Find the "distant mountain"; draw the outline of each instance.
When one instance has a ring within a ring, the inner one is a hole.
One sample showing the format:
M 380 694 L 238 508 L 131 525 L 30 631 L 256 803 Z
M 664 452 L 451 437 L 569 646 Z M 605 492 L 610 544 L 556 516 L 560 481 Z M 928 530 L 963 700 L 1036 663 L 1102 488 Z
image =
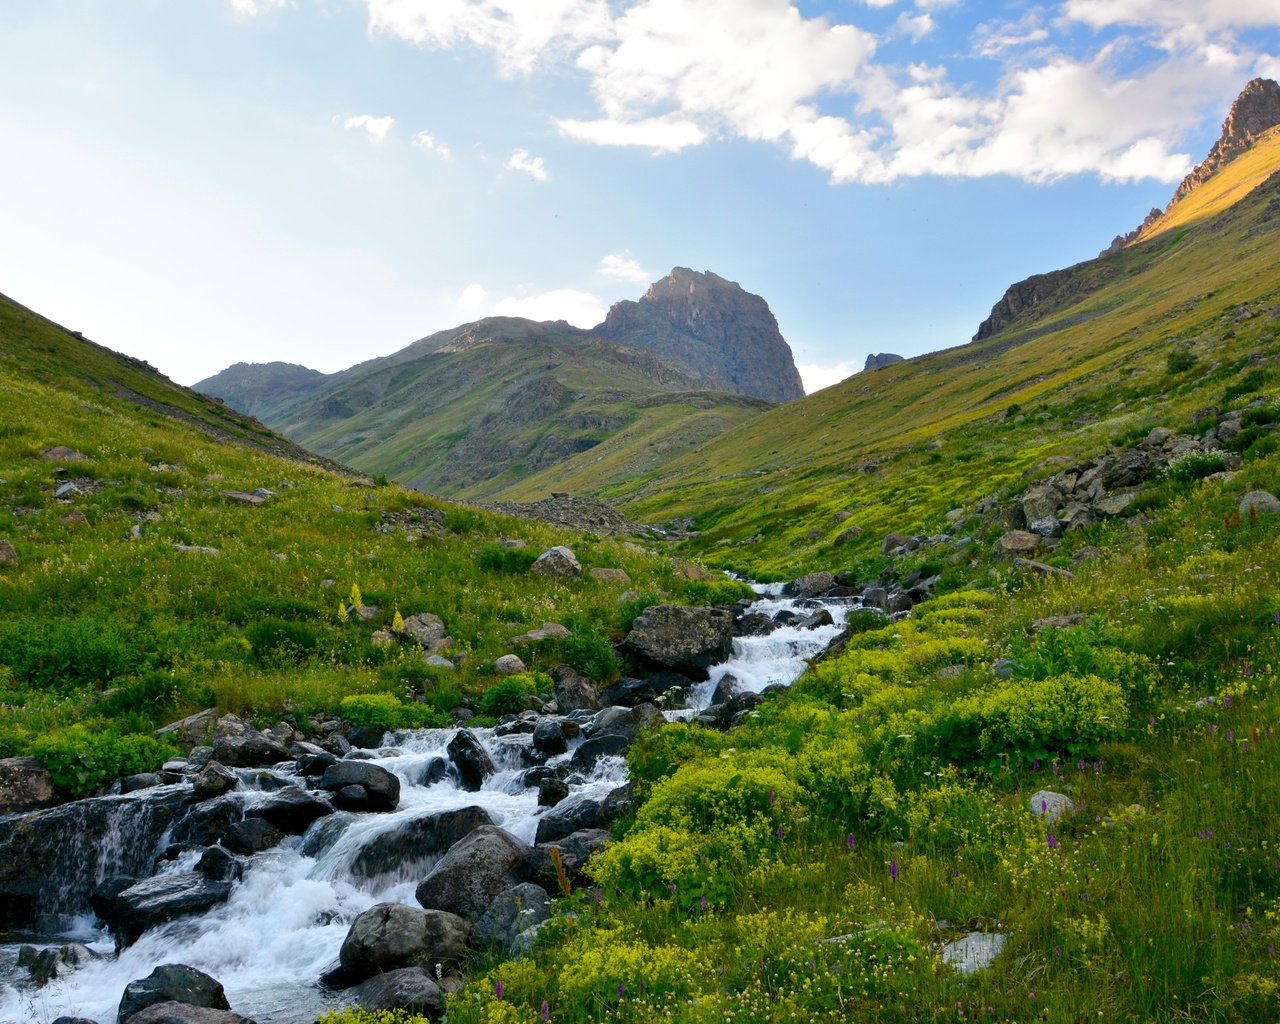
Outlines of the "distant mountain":
M 678 266 L 665 278 L 653 284 L 639 301 L 620 301 L 611 308 L 604 323 L 594 329 L 597 336 L 655 352 L 670 363 L 715 389 L 751 395 L 779 403 L 803 397 L 805 392 L 790 349 L 764 299 L 711 272 L 700 273 Z
M 904 361 L 904 357 L 899 354 L 887 353 L 869 354 L 866 358 L 863 370 L 868 371 L 879 369 Z
M 682 450 L 766 409 L 770 403 L 804 395 L 797 369 L 765 300 L 718 276 L 677 268 L 637 302 L 616 303 L 605 323 L 592 330 L 509 317 L 492 317 L 427 336 L 398 351 L 329 375 L 287 364 L 238 364 L 194 386 L 238 408 L 250 408 L 269 425 L 305 446 L 356 467 L 434 492 L 467 497 L 490 497 L 509 489 L 522 493 L 523 480 L 554 487 L 562 464 L 578 488 L 644 471 L 655 454 Z M 607 439 L 608 447 L 585 458 Z

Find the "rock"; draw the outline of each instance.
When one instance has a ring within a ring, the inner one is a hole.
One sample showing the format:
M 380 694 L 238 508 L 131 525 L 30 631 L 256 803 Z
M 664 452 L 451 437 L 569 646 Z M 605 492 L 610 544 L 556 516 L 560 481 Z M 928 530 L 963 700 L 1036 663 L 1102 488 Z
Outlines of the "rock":
M 643 666 L 676 671 L 700 681 L 708 678 L 707 668 L 727 659 L 732 650 L 734 620 L 730 612 L 711 608 L 690 608 L 673 605 L 654 605 L 645 609 L 635 620 L 623 644 L 625 651 Z
M 205 911 L 226 900 L 230 893 L 231 883 L 212 881 L 196 871 L 156 876 L 139 882 L 120 893 L 114 901 L 114 925 L 124 945 L 131 945 L 150 927 L 175 918 Z
M 1242 517 L 1248 518 L 1252 514 L 1280 514 L 1280 500 L 1270 493 L 1263 491 L 1251 491 L 1241 497 L 1238 504 L 1238 509 Z
M 193 778 L 193 796 L 195 800 L 202 801 L 217 797 L 236 788 L 239 781 L 235 774 L 217 761 L 211 761 Z
M 378 727 L 364 726 L 358 726 L 350 729 L 347 733 L 346 739 L 350 747 L 365 750 L 376 750 L 381 748 L 386 734 L 384 730 Z
M 306 778 L 317 778 L 323 775 L 327 769 L 338 763 L 338 759 L 333 753 L 321 750 L 317 753 L 306 753 L 299 757 L 295 763 L 295 769 L 298 774 Z
M 1041 538 L 1035 534 L 1020 530 L 1012 530 L 1001 536 L 996 543 L 997 554 L 1012 555 L 1029 553 L 1038 549 L 1041 544 Z
M 479 791 L 485 778 L 497 771 L 495 765 L 474 733 L 467 729 L 460 729 L 449 742 L 447 750 L 450 759 L 458 770 L 463 788 L 472 791 Z
M 579 831 L 554 841 L 535 846 L 525 860 L 529 877 L 549 892 L 560 893 L 561 887 L 551 850 L 556 849 L 567 879 L 572 884 L 581 884 L 586 880 L 585 867 L 591 855 L 604 848 L 611 839 L 610 833 L 603 829 L 590 829 Z
M 216 709 L 210 708 L 161 727 L 155 731 L 156 737 L 177 742 L 182 749 L 189 751 L 194 747 L 208 743 L 213 737 L 218 717 Z
M 243 810 L 239 802 L 225 796 L 220 798 L 197 803 L 189 808 L 174 825 L 171 838 L 174 843 L 190 843 L 195 845 L 206 846 L 216 843 L 232 823 L 244 818 Z
M 825 593 L 836 585 L 833 573 L 823 571 L 807 574 L 793 581 L 787 588 L 787 592 L 802 597 L 815 597 Z
M 802 630 L 811 630 L 834 624 L 834 620 L 829 610 L 825 608 L 819 608 L 810 614 L 795 620 L 791 624 L 794 628 Z M 909 599 L 906 607 L 910 607 Z
M 86 458 L 82 453 L 63 445 L 57 445 L 42 451 L 41 456 L 42 460 L 47 461 L 64 462 L 68 461 L 73 462 L 82 461 Z
M 864 365 L 863 372 L 881 369 L 895 364 L 904 361 L 905 357 L 897 354 L 885 352 L 886 353 L 870 354 L 866 357 Z
M 569 795 L 570 789 L 566 783 L 559 779 L 550 778 L 542 780 L 539 784 L 538 801 L 539 807 L 554 807 Z
M 974 931 L 955 941 L 948 943 L 943 947 L 941 955 L 943 962 L 963 975 L 968 976 L 989 966 L 1000 953 L 1004 946 L 1005 938 L 1003 934 Z
M 268 766 L 293 759 L 286 746 L 266 734 L 249 729 L 242 735 L 225 735 L 217 737 L 213 745 L 215 759 L 227 766 L 240 768 Z
M 97 1022 L 87 1018 L 67 1016 L 64 1015 L 54 1019 L 52 1024 L 97 1024 Z
M 424 660 L 425 664 L 429 667 L 441 669 L 448 671 L 454 671 L 457 667 L 454 662 L 438 654 L 430 654 L 425 656 Z
M 600 567 L 593 567 L 588 571 L 591 577 L 602 582 L 614 583 L 624 586 L 630 585 L 631 581 L 629 576 L 623 569 Z
M 1101 556 L 1102 550 L 1095 546 L 1088 546 L 1078 549 L 1072 556 L 1073 563 L 1080 563 L 1091 560 Z
M 174 542 L 173 546 L 179 553 L 200 555 L 211 557 L 215 557 L 220 555 L 220 549 L 211 546 L 189 545 Z
M 522 659 L 513 653 L 499 657 L 494 664 L 494 672 L 500 676 L 509 676 L 525 672 L 527 668 Z
M 369 762 L 343 760 L 326 767 L 317 785 L 320 789 L 339 792 L 353 785 L 364 791 L 366 800 L 361 808 L 376 811 L 394 811 L 399 803 L 401 785 L 397 776 L 378 765 Z M 344 803 L 335 797 L 335 805 L 342 807 Z
M 1049 616 L 1033 620 L 1027 631 L 1034 634 L 1047 629 L 1068 629 L 1082 624 L 1085 620 L 1085 616 L 1080 613 L 1073 613 L 1060 615 Z
M 121 1024 L 125 1024 L 131 1016 L 148 1007 L 167 1002 L 175 1002 L 197 1007 L 226 1011 L 230 1009 L 222 985 L 208 975 L 194 968 L 179 964 L 165 964 L 157 967 L 146 978 L 132 981 L 126 986 L 118 1007 L 117 1021 Z
M 1106 494 L 1095 499 L 1092 504 L 1092 509 L 1099 514 L 1110 516 L 1120 516 L 1125 512 L 1137 497 L 1137 490 L 1122 490 Z
M 1029 522 L 1028 531 L 1042 538 L 1059 537 L 1063 534 L 1063 523 L 1055 516 L 1051 514 Z
M 442 1016 L 445 1005 L 445 996 L 431 976 L 422 968 L 410 967 L 397 969 L 372 977 L 358 986 L 356 994 L 360 1007 L 367 1011 L 393 1010 L 401 1009 L 425 1016 L 433 1022 Z
M 525 880 L 525 861 L 532 849 L 528 844 L 496 826 L 483 826 L 472 832 L 448 851 L 434 869 L 417 887 L 416 898 L 424 908 L 447 911 L 471 921 L 480 919 L 497 895 Z
M 1074 813 L 1075 807 L 1074 802 L 1066 795 L 1049 790 L 1041 790 L 1030 796 L 1029 805 L 1033 817 L 1041 819 L 1046 826 L 1052 826 L 1064 815 Z
M 404 633 L 418 643 L 429 650 L 434 650 L 446 635 L 446 627 L 442 620 L 434 614 L 425 612 L 412 615 L 403 620 Z
M 1043 518 L 1052 517 L 1063 504 L 1066 497 L 1060 489 L 1052 482 L 1047 481 L 1028 488 L 1021 497 L 1020 504 L 1026 523 L 1032 523 Z
M 556 719 L 543 719 L 533 731 L 532 740 L 534 748 L 541 753 L 551 756 L 564 753 L 567 749 L 568 741 L 560 721 Z
M 654 674 L 644 679 L 624 677 L 601 693 L 600 700 L 604 706 L 617 706 L 633 708 L 641 704 L 651 703 L 670 690 L 689 685 L 689 677 L 675 673 L 667 672 Z
M 352 924 L 338 954 L 340 964 L 349 977 L 364 978 L 385 970 L 412 966 L 433 968 L 436 963 L 455 966 L 464 956 L 472 928 L 467 921 L 454 914 L 435 909 L 423 909 L 392 903 L 381 903 L 360 914 Z
M 555 577 L 580 577 L 582 573 L 582 568 L 575 555 L 568 547 L 558 546 L 548 550 L 538 557 L 531 567 L 530 571 L 543 575 Z
M 174 1001 L 168 1001 L 150 1006 L 130 1017 L 127 1024 L 256 1024 L 252 1020 L 232 1011 L 198 1007 Z
M 559 640 L 567 638 L 572 635 L 568 628 L 560 624 L 552 622 L 542 623 L 542 626 L 513 638 L 512 642 L 517 644 L 526 643 L 536 643 L 551 640 Z M 593 574 L 598 570 L 592 570 Z
M 1028 570 L 1044 576 L 1054 575 L 1069 579 L 1073 578 L 1074 574 L 1068 570 L 1060 568 L 1035 560 L 1020 557 L 1014 559 L 1012 565 L 1014 569 Z
M 555 682 L 555 700 L 560 714 L 567 714 L 577 710 L 598 710 L 600 703 L 597 688 L 587 679 L 570 666 L 562 664 L 554 668 L 550 674 Z
M 886 535 L 882 543 L 882 554 L 889 555 L 906 547 L 910 542 L 910 538 L 895 532 L 892 532 Z
M 222 840 L 230 852 L 248 856 L 276 846 L 283 840 L 285 834 L 262 818 L 248 818 L 230 825 Z M 208 871 L 199 871 L 207 878 L 214 878 Z
M 355 607 L 354 611 L 356 616 L 360 621 L 372 621 L 378 618 L 381 614 L 381 607 L 375 604 L 369 604 L 365 603 Z
M 51 806 L 56 802 L 53 779 L 47 769 L 37 760 L 31 757 L 0 758 L 0 814 L 31 810 Z
M 535 884 L 526 882 L 506 890 L 494 898 L 488 910 L 475 924 L 475 937 L 480 943 L 507 949 L 522 932 L 547 920 L 551 916 L 548 908 L 549 896 L 547 890 Z
M 753 612 L 744 615 L 735 622 L 735 636 L 761 636 L 768 635 L 778 626 L 768 614 L 761 612 Z
M 229 881 L 241 879 L 243 873 L 243 863 L 237 858 L 220 846 L 212 846 L 207 849 L 195 866 L 197 872 L 214 881 Z
M 11 541 L 7 539 L 0 539 L 0 566 L 18 566 L 20 562 L 18 555 Z
M 600 827 L 604 824 L 601 813 L 602 801 L 578 798 L 571 803 L 563 803 L 554 810 L 545 814 L 539 819 L 535 842 L 539 844 L 543 844 L 563 838 L 577 831 Z
M 224 490 L 220 492 L 222 497 L 232 502 L 232 503 L 255 507 L 260 507 L 266 504 L 266 498 L 259 495 L 243 491 L 229 490 Z
M 316 819 L 332 814 L 333 810 L 329 803 L 295 786 L 288 786 L 269 796 L 262 802 L 245 808 L 245 818 L 262 818 L 285 834 L 302 835 Z
M 1008 680 L 1012 678 L 1014 673 L 1017 668 L 1017 663 L 1014 659 L 1003 657 L 998 659 L 993 665 L 991 671 L 995 678 L 1002 680 Z
M 448 850 L 476 829 L 494 823 L 489 813 L 478 805 L 430 814 L 408 821 L 376 836 L 363 846 L 352 863 L 351 870 L 355 876 L 370 878 L 397 872 L 405 872 Z

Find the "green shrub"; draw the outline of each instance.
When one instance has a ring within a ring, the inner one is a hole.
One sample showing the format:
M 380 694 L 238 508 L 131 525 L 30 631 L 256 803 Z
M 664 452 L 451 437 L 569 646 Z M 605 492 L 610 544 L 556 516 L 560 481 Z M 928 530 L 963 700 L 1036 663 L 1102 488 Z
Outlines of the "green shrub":
M 319 628 L 309 623 L 269 617 L 253 623 L 245 628 L 245 636 L 259 661 L 267 665 L 277 665 L 289 663 L 300 663 L 314 656 L 320 644 L 321 634 Z
M 717 756 L 730 744 L 724 734 L 688 722 L 673 722 L 656 729 L 644 730 L 626 753 L 629 777 L 636 787 L 636 794 L 641 799 L 646 798 L 653 785 L 671 775 L 683 765 L 703 757 Z
M 477 564 L 479 568 L 489 571 L 518 574 L 527 572 L 539 555 L 527 549 L 503 547 L 495 544 L 486 544 L 477 555 Z
M 477 703 L 476 708 L 478 714 L 485 717 L 496 718 L 509 714 L 519 714 L 528 708 L 527 697 L 538 692 L 541 679 L 546 679 L 545 685 L 550 684 L 550 678 L 540 674 L 520 673 L 508 677 L 486 690 Z
M 406 703 L 389 693 L 348 695 L 342 699 L 339 706 L 341 716 L 353 725 L 381 729 L 385 731 L 422 728 L 442 728 L 452 725 L 452 719 L 428 703 Z
M 620 674 L 621 664 L 609 639 L 595 629 L 578 629 L 562 642 L 562 655 L 565 661 L 578 672 L 597 682 L 611 681 Z
M 1193 368 L 1198 362 L 1197 357 L 1187 349 L 1177 349 L 1168 353 L 1166 362 L 1167 372 L 1171 375 L 1181 374 Z
M 653 605 L 660 604 L 666 600 L 666 596 L 657 591 L 646 591 L 631 599 L 619 602 L 617 616 L 619 626 L 623 633 L 629 632 L 636 618 L 647 608 Z
M 1223 404 L 1229 403 L 1235 399 L 1261 390 L 1266 382 L 1264 373 L 1259 370 L 1252 370 L 1244 375 L 1235 383 L 1225 389 L 1222 400 Z
M 1170 464 L 1165 470 L 1165 477 L 1179 483 L 1190 483 L 1226 469 L 1225 460 L 1220 454 L 1213 452 L 1192 452 Z
M 135 671 L 143 661 L 137 642 L 130 643 L 113 622 L 98 617 L 84 616 L 70 619 L 12 621 L 0 630 L 0 662 L 8 665 L 18 681 L 40 689 L 66 689 L 104 684 L 115 678 Z
M 175 747 L 143 734 L 120 734 L 113 730 L 96 731 L 83 724 L 76 724 L 38 737 L 30 743 L 29 752 L 48 769 L 58 789 L 76 798 L 89 795 L 119 778 L 154 770 L 178 753 Z
M 681 597 L 690 605 L 705 606 L 732 604 L 741 599 L 751 599 L 755 595 L 747 584 L 726 578 L 722 580 L 689 580 L 680 587 Z

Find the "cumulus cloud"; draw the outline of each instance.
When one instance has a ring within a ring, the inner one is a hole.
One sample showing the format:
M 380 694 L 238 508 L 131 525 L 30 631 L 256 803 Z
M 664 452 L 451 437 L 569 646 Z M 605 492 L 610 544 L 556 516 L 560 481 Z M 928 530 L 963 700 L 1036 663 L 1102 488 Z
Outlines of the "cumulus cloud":
M 1037 182 L 1085 172 L 1116 180 L 1177 180 L 1192 164 L 1178 144 L 1185 132 L 1219 107 L 1245 68 L 1273 68 L 1276 55 L 1253 52 L 1238 42 L 1238 32 L 1280 26 L 1280 3 L 1262 0 L 1066 0 L 1053 21 L 1033 11 L 1018 21 L 980 24 L 969 41 L 974 54 L 1003 63 L 993 87 L 952 79 L 948 68 L 923 64 L 896 67 L 877 61 L 880 38 L 857 25 L 859 7 L 844 8 L 848 23 L 804 15 L 793 0 L 368 0 L 370 28 L 431 48 L 470 46 L 492 51 L 503 74 L 528 74 L 549 62 L 576 68 L 590 86 L 597 114 L 554 117 L 561 136 L 595 145 L 634 146 L 668 154 L 727 138 L 776 144 L 824 171 L 832 182 L 888 182 L 906 177 L 1010 175 Z M 899 12 L 893 32 L 921 42 L 938 34 L 938 21 L 957 0 L 917 0 Z M 507 165 L 546 181 L 545 165 L 518 149 Z M 863 0 L 866 7 L 891 7 L 894 0 Z
M 272 9 L 278 9 L 293 6 L 293 0 L 230 0 L 232 8 L 239 14 L 250 16 L 254 16 Z
M 571 289 L 556 289 L 546 292 L 525 296 L 513 296 L 501 299 L 492 308 L 492 315 L 522 317 L 538 321 L 565 320 L 575 326 L 585 328 L 593 327 L 605 320 L 606 306 L 597 296 L 585 292 Z
M 826 365 L 810 363 L 797 365 L 806 394 L 810 394 L 843 381 L 860 369 L 848 360 L 830 365 Z
M 442 159 L 447 160 L 451 158 L 451 151 L 449 147 L 441 143 L 430 133 L 423 130 L 414 135 L 411 141 L 414 146 L 425 151 L 434 153 Z
M 612 280 L 628 282 L 647 282 L 651 280 L 653 275 L 641 266 L 637 260 L 633 258 L 627 249 L 621 252 L 610 254 L 603 257 L 597 270 L 602 276 Z
M 365 114 L 347 118 L 343 123 L 344 130 L 363 130 L 371 142 L 380 144 L 385 141 L 394 124 L 394 118 L 390 116 L 376 116 Z
M 476 313 L 481 309 L 487 296 L 487 290 L 479 283 L 470 283 L 460 293 L 457 300 L 457 308 L 461 311 L 467 313 Z
M 542 157 L 532 157 L 526 149 L 516 149 L 511 154 L 506 164 L 508 169 L 527 174 L 537 182 L 547 182 L 550 177 Z

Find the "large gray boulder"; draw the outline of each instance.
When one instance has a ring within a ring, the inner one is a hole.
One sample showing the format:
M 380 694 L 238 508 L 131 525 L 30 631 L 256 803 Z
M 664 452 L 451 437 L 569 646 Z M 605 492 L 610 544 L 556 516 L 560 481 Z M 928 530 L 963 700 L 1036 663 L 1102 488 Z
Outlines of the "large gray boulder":
M 239 735 L 219 735 L 213 744 L 214 758 L 226 766 L 243 768 L 269 766 L 283 761 L 292 760 L 292 755 L 289 749 L 269 735 L 251 729 Z
M 1243 517 L 1247 517 L 1251 514 L 1280 514 L 1280 499 L 1267 491 L 1250 491 L 1241 497 L 1238 504 L 1238 510 Z
M 214 759 L 208 763 L 192 780 L 194 798 L 199 801 L 215 798 L 235 788 L 238 784 L 238 777 L 230 770 Z
M 443 853 L 476 829 L 494 823 L 487 810 L 477 805 L 439 812 L 408 821 L 371 839 L 360 851 L 352 863 L 350 872 L 359 877 L 373 877 L 405 870 Z
M 270 795 L 265 801 L 245 809 L 245 816 L 249 818 L 262 818 L 285 834 L 302 835 L 316 819 L 333 814 L 333 807 L 323 799 L 294 786 L 289 786 Z
M 390 811 L 397 809 L 400 797 L 400 782 L 397 776 L 380 766 L 366 761 L 343 760 L 329 766 L 323 773 L 318 783 L 319 788 L 335 793 L 334 801 L 337 806 L 355 810 Z M 363 791 L 363 798 L 343 795 L 353 785 Z
M 449 742 L 447 750 L 450 759 L 457 769 L 464 789 L 475 791 L 480 789 L 484 779 L 496 771 L 495 765 L 474 733 L 467 729 L 460 729 Z
M 418 885 L 415 895 L 422 907 L 447 911 L 471 921 L 477 920 L 488 911 L 493 899 L 500 893 L 525 881 L 525 861 L 532 849 L 528 844 L 496 826 L 481 826 L 449 850 L 429 875 Z
M 446 633 L 446 627 L 442 620 L 434 614 L 425 612 L 412 615 L 403 620 L 404 633 L 429 650 L 435 650 Z
M 554 668 L 551 673 L 555 686 L 555 701 L 560 714 L 567 714 L 576 710 L 597 710 L 600 706 L 598 690 L 592 682 L 567 664 L 562 664 Z
M 540 886 L 532 883 L 522 883 L 499 894 L 492 902 L 488 912 L 477 921 L 474 929 L 477 940 L 481 943 L 504 949 L 508 949 L 521 933 L 546 921 L 550 916 L 548 892 Z
M 0 813 L 32 810 L 50 806 L 55 803 L 54 785 L 51 774 L 39 761 L 31 757 L 0 758 Z
M 535 845 L 526 859 L 526 869 L 531 879 L 549 892 L 559 893 L 561 888 L 552 849 L 556 850 L 562 867 L 570 884 L 577 885 L 586 881 L 585 868 L 590 856 L 604 848 L 611 839 L 610 833 L 604 829 L 589 829 L 579 831 L 551 842 Z
M 117 1021 L 123 1024 L 131 1017 L 148 1007 L 169 1002 L 210 1009 L 226 1011 L 230 1009 L 222 984 L 203 972 L 183 964 L 165 964 L 157 967 L 145 978 L 132 981 L 126 986 L 118 1007 Z
M 229 1010 L 198 1007 L 175 1001 L 169 1001 L 150 1006 L 128 1018 L 127 1024 L 256 1024 L 251 1019 Z
M 732 650 L 734 620 L 732 614 L 724 610 L 708 608 L 691 608 L 673 605 L 654 605 L 645 609 L 635 620 L 623 644 L 624 650 L 643 667 L 651 669 L 669 669 L 699 680 L 708 679 L 708 668 L 727 659 Z
M 357 999 L 362 1008 L 369 1011 L 403 1009 L 424 1015 L 431 1021 L 439 1020 L 444 1010 L 444 996 L 436 982 L 421 968 L 412 967 L 393 970 L 373 977 L 361 984 L 356 990 Z
M 342 967 L 350 977 L 365 978 L 386 970 L 412 966 L 432 968 L 435 964 L 454 965 L 463 958 L 472 928 L 467 921 L 451 913 L 435 909 L 421 909 L 393 903 L 383 903 L 370 908 L 353 922 L 340 950 L 339 958 Z
M 582 567 L 574 554 L 568 547 L 558 546 L 545 551 L 531 566 L 531 572 L 554 577 L 580 577 L 582 573 Z
M 114 902 L 115 928 L 124 945 L 131 945 L 150 927 L 175 918 L 205 911 L 229 898 L 231 882 L 210 880 L 196 871 L 151 877 L 140 882 L 119 893 Z

